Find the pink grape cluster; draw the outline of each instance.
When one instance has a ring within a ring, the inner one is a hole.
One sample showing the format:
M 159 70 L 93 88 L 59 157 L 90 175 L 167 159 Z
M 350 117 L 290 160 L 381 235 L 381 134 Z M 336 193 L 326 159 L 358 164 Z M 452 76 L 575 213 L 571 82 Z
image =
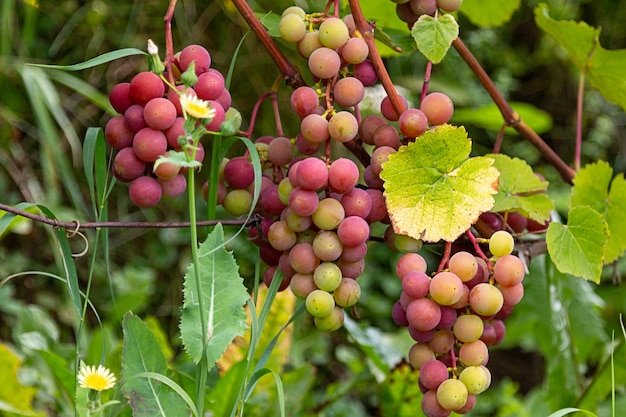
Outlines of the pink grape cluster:
M 409 351 L 408 359 L 413 368 L 419 370 L 419 386 L 423 393 L 422 408 L 427 417 L 446 417 L 452 413 L 465 414 L 474 408 L 477 395 L 485 391 L 490 385 L 491 375 L 486 366 L 489 356 L 488 347 L 500 344 L 505 334 L 504 319 L 510 315 L 514 306 L 522 299 L 524 291 L 522 281 L 525 275 L 525 266 L 519 258 L 511 253 L 514 241 L 507 231 L 498 231 L 490 238 L 489 247 L 493 257 L 489 262 L 466 251 L 459 251 L 450 257 L 447 269 L 438 272 L 431 277 L 426 273 L 427 267 L 424 258 L 416 253 L 407 253 L 400 258 L 396 266 L 396 272 L 402 283 L 402 292 L 392 311 L 392 316 L 397 325 L 406 326 L 410 335 L 416 342 Z
M 137 73 L 129 82 L 122 82 L 114 86 L 109 93 L 110 104 L 119 114 L 108 121 L 105 127 L 105 136 L 109 145 L 117 151 L 113 163 L 113 173 L 119 181 L 130 183 L 129 195 L 134 204 L 140 207 L 150 207 L 156 205 L 162 197 L 175 198 L 181 195 L 187 187 L 184 171 L 181 167 L 169 162 L 154 164 L 162 156 L 166 156 L 172 151 L 190 150 L 183 148 L 185 133 L 183 112 L 180 101 L 180 92 L 184 91 L 186 95 L 206 101 L 215 114 L 211 121 L 206 127 L 208 131 L 219 131 L 231 102 L 230 94 L 224 85 L 224 78 L 218 70 L 211 68 L 211 56 L 205 48 L 199 45 L 189 45 L 176 55 L 173 71 L 177 78 L 176 82 L 180 83 L 180 75 L 194 62 L 197 81 L 193 86 L 186 89 L 182 84 L 177 85 L 175 91 L 167 85 L 159 75 L 149 71 Z M 205 155 L 202 144 L 198 142 L 198 147 L 195 151 L 195 159 L 201 163 Z
M 463 0 L 392 0 L 396 5 L 396 13 L 399 18 L 410 26 L 411 28 L 421 15 L 428 15 L 433 16 L 439 10 L 446 12 L 454 12 L 460 9 Z

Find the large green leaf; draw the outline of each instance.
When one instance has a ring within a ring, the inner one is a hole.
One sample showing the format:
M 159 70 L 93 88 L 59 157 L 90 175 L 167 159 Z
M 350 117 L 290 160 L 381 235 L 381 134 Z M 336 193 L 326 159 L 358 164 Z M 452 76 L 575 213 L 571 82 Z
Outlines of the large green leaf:
M 626 249 L 626 204 L 626 182 L 622 173 L 612 180 L 613 170 L 607 162 L 602 161 L 588 165 L 579 171 L 574 179 L 574 186 L 572 190 L 571 208 L 583 205 L 587 205 L 602 214 L 608 226 L 610 234 L 604 252 L 604 263 L 611 263 L 620 257 Z
M 491 209 L 494 204 L 493 194 L 497 193 L 497 185 L 499 172 L 493 165 L 494 159 L 486 157 L 477 157 L 469 158 L 471 143 L 464 128 L 447 125 L 442 125 L 424 134 L 414 142 L 402 147 L 384 163 L 381 177 L 384 181 L 387 207 L 396 233 L 408 235 L 414 238 L 430 242 L 435 242 L 440 240 L 453 241 L 473 224 L 480 214 Z
M 195 363 L 200 363 L 206 344 L 206 356 L 210 367 L 219 359 L 235 336 L 241 336 L 246 328 L 246 315 L 244 307 L 249 295 L 238 272 L 238 267 L 232 254 L 224 249 L 223 244 L 224 238 L 222 225 L 218 224 L 199 249 L 199 261 L 198 270 L 200 274 L 200 289 L 196 285 L 194 265 L 189 265 L 184 282 L 184 302 L 182 312 L 180 328 L 182 341 L 187 352 Z M 199 298 L 202 298 L 203 314 L 207 321 L 207 340 L 203 342 L 203 331 L 201 323 L 200 305 Z
M 495 103 L 491 103 L 477 108 L 461 108 L 455 109 L 451 121 L 456 124 L 471 125 L 492 130 L 499 131 L 504 123 L 502 114 Z M 544 133 L 550 130 L 553 125 L 553 120 L 550 114 L 528 103 L 518 102 L 508 102 L 514 111 L 518 113 L 522 120 L 538 134 Z M 520 135 L 513 127 L 506 127 L 506 134 Z
M 411 33 L 416 43 L 418 50 L 430 61 L 436 64 L 442 61 L 451 45 L 452 41 L 458 36 L 459 30 L 458 24 L 451 14 L 444 14 L 437 17 L 433 17 L 428 15 L 422 15 L 411 29 Z
M 498 187 L 498 193 L 494 196 L 495 202 L 493 210 L 498 212 L 511 211 L 519 212 L 525 216 L 542 223 L 550 218 L 550 212 L 555 207 L 551 199 L 545 194 L 548 184 L 547 182 L 541 180 L 533 173 L 532 169 L 525 161 L 518 158 L 512 158 L 506 155 L 500 154 L 491 154 L 486 156 L 494 159 L 494 165 L 500 172 Z
M 499 26 L 509 21 L 512 15 L 520 6 L 522 0 L 464 0 L 460 12 L 466 15 L 469 20 L 474 24 L 478 26 L 485 27 Z
M 546 238 L 548 251 L 557 269 L 561 272 L 584 278 L 598 283 L 601 277 L 604 247 L 608 238 L 608 226 L 600 213 L 588 206 L 578 206 L 569 211 L 567 226 L 553 221 L 548 228 Z
M 626 65 L 626 49 L 618 50 L 607 50 L 602 47 L 599 40 L 600 30 L 592 27 L 583 22 L 565 21 L 560 21 L 550 18 L 546 4 L 542 4 L 535 9 L 535 19 L 538 26 L 554 39 L 564 48 L 572 61 L 586 76 L 592 86 L 601 92 L 606 99 L 617 104 L 626 110 L 626 80 L 623 69 Z
M 181 396 L 180 396 L 165 385 L 150 378 L 140 376 L 146 373 L 155 373 L 165 376 L 168 370 L 167 362 L 161 350 L 156 337 L 142 320 L 131 313 L 127 313 L 123 320 L 123 326 L 124 340 L 122 358 L 122 392 L 128 397 L 130 406 L 133 410 L 133 417 L 154 417 L 189 416 L 190 412 Z

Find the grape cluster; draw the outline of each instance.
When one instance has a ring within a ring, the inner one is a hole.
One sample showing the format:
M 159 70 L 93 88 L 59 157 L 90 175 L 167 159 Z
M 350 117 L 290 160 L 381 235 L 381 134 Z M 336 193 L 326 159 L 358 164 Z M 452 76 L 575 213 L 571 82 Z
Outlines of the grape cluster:
M 396 266 L 396 272 L 402 283 L 402 292 L 392 311 L 392 317 L 397 324 L 408 328 L 409 334 L 416 342 L 409 351 L 409 363 L 420 371 L 419 384 L 423 393 L 422 408 L 427 417 L 448 416 L 453 411 L 460 414 L 466 413 L 474 407 L 477 395 L 489 388 L 491 375 L 486 366 L 489 357 L 488 347 L 496 345 L 502 341 L 505 331 L 503 320 L 511 314 L 513 307 L 523 298 L 524 288 L 522 282 L 525 275 L 525 266 L 519 258 L 513 254 L 514 238 L 507 231 L 496 231 L 489 240 L 489 250 L 493 256 L 486 260 L 467 251 L 460 251 L 451 256 L 446 269 L 429 276 L 424 258 L 416 253 L 407 253 L 400 258 Z
M 454 12 L 460 9 L 463 0 L 392 0 L 396 5 L 396 13 L 399 18 L 410 26 L 411 28 L 421 15 L 428 15 L 433 16 L 439 10 L 446 12 Z
M 189 45 L 177 54 L 173 69 L 177 86 L 169 86 L 162 77 L 153 72 L 147 71 L 138 73 L 128 82 L 120 82 L 112 88 L 109 95 L 111 105 L 119 114 L 108 121 L 105 127 L 105 136 L 108 143 L 116 152 L 113 163 L 113 173 L 119 181 L 130 183 L 129 195 L 134 204 L 140 207 L 151 207 L 158 203 L 162 197 L 175 198 L 183 193 L 187 186 L 183 168 L 170 162 L 155 163 L 163 156 L 168 156 L 171 151 L 187 151 L 200 163 L 204 157 L 204 150 L 201 143 L 192 149 L 184 129 L 185 115 L 181 102 L 188 104 L 187 112 L 193 113 L 194 107 L 207 105 L 214 114 L 206 129 L 210 131 L 219 131 L 231 102 L 230 95 L 224 84 L 224 78 L 218 70 L 211 68 L 211 56 L 205 48 L 199 45 Z M 181 84 L 180 77 L 190 66 L 195 69 L 196 82 L 188 88 Z

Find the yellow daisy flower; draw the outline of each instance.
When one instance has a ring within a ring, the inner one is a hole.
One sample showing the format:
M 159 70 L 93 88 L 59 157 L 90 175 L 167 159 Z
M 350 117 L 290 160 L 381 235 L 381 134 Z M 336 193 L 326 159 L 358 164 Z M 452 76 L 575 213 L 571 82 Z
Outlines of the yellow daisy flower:
M 212 119 L 215 115 L 216 111 L 210 107 L 209 103 L 194 96 L 187 94 L 183 94 L 180 98 L 180 103 L 186 114 L 197 119 Z
M 78 375 L 78 380 L 80 387 L 100 391 L 106 390 L 111 388 L 115 385 L 116 379 L 115 375 L 107 368 L 101 365 L 96 368 L 95 366 L 86 366 L 82 365 Z

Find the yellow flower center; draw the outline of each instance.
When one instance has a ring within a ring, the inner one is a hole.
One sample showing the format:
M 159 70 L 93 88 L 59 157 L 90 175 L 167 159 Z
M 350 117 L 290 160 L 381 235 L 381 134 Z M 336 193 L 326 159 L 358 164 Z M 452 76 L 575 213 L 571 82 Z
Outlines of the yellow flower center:
M 186 94 L 183 94 L 180 99 L 181 106 L 189 116 L 198 119 L 206 119 L 213 118 L 215 114 L 215 110 L 210 107 L 208 102 L 197 98 L 197 97 Z
M 86 376 L 84 385 L 88 388 L 99 391 L 105 390 L 110 388 L 111 384 L 110 379 L 100 374 L 91 374 Z

